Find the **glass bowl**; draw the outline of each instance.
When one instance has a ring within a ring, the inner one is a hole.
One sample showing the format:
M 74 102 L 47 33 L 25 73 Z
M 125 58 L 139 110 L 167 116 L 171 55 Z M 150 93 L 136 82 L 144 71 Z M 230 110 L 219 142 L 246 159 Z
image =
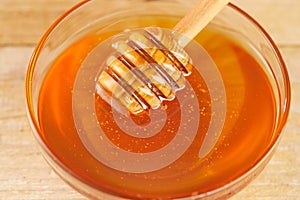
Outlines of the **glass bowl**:
M 272 95 L 271 101 L 274 106 L 271 112 L 263 113 L 258 109 L 252 115 L 270 115 L 273 120 L 270 130 L 259 130 L 264 128 L 257 126 L 258 133 L 267 135 L 262 137 L 264 144 L 259 153 L 249 150 L 249 157 L 253 158 L 252 162 L 244 165 L 242 170 L 225 176 L 219 179 L 213 180 L 214 184 L 208 181 L 199 185 L 197 190 L 197 182 L 203 181 L 202 176 L 209 176 L 215 172 L 204 167 L 197 179 L 185 180 L 184 185 L 190 181 L 194 188 L 187 191 L 182 189 L 180 185 L 174 191 L 178 189 L 179 193 L 167 191 L 159 193 L 151 192 L 151 186 L 135 184 L 139 189 L 135 190 L 124 185 L 120 184 L 129 173 L 139 178 L 139 173 L 129 172 L 124 172 L 124 178 L 118 171 L 120 169 L 100 170 L 95 168 L 91 163 L 98 161 L 91 152 L 84 150 L 85 154 L 76 153 L 79 144 L 80 148 L 87 147 L 81 143 L 73 143 L 68 140 L 62 141 L 48 142 L 55 139 L 51 134 L 55 134 L 55 130 L 46 132 L 45 125 L 41 117 L 42 109 L 49 106 L 40 106 L 41 96 L 46 93 L 42 90 L 45 82 L 55 63 L 66 57 L 64 52 L 68 51 L 75 55 L 75 63 L 83 63 L 85 58 L 89 56 L 97 44 L 101 42 L 107 33 L 111 34 L 134 28 L 140 28 L 152 25 L 162 25 L 169 29 L 187 12 L 192 8 L 193 3 L 188 4 L 183 0 L 175 0 L 171 1 L 165 0 L 155 1 L 137 0 L 133 1 L 121 0 L 117 1 L 91 0 L 80 3 L 67 12 L 54 23 L 44 35 L 35 50 L 28 68 L 26 79 L 26 97 L 28 116 L 34 135 L 38 142 L 45 158 L 49 164 L 60 177 L 81 193 L 90 198 L 103 199 L 213 199 L 230 197 L 242 189 L 261 172 L 272 156 L 278 143 L 288 116 L 290 105 L 290 86 L 288 74 L 285 64 L 276 45 L 266 31 L 251 17 L 233 4 L 229 4 L 208 26 L 213 30 L 220 31 L 229 37 L 254 58 L 264 76 Z M 242 119 L 237 114 L 228 111 L 222 114 L 227 119 L 222 119 L 225 124 L 221 125 L 221 135 L 216 143 L 213 151 L 217 152 L 222 145 L 231 148 L 230 144 L 226 142 L 226 133 L 232 133 L 237 122 Z M 232 83 L 237 83 L 241 77 L 233 76 L 232 80 L 222 86 L 226 94 L 220 101 L 227 108 L 233 105 L 241 110 L 245 109 L 245 100 L 234 103 L 238 96 L 246 96 L 246 89 L 237 94 L 232 94 L 231 90 L 226 87 Z M 111 173 L 111 179 L 117 183 L 109 182 L 98 184 L 93 180 L 93 175 L 87 172 L 92 169 L 100 173 Z M 87 36 L 95 38 L 84 52 L 73 52 L 74 47 L 80 41 Z M 76 158 L 68 163 L 65 157 L 59 153 L 65 150 L 71 150 Z M 236 151 L 241 151 L 237 155 L 245 155 L 244 150 L 252 148 L 251 144 L 239 144 Z M 214 152 L 206 152 L 203 159 L 210 165 L 215 165 L 209 162 Z M 224 73 L 218 63 L 220 79 L 230 77 L 230 73 Z M 87 174 L 82 174 L 79 168 L 83 162 L 87 162 L 85 170 Z M 67 80 L 71 77 L 63 72 L 58 75 Z M 51 112 L 56 108 L 49 105 L 50 110 L 47 111 L 52 119 Z M 56 119 L 60 123 L 64 123 L 64 115 Z M 53 85 L 58 88 L 63 87 L 53 80 Z M 216 159 L 222 160 L 223 154 L 217 154 Z M 196 41 L 203 42 L 201 33 Z M 62 102 L 69 100 L 63 97 L 59 97 Z M 236 130 L 241 134 L 247 130 Z M 58 143 L 60 148 L 50 145 Z M 229 166 L 233 160 L 226 160 Z M 113 178 L 119 177 L 120 183 Z M 214 51 L 206 50 L 213 55 Z M 256 89 L 264 86 L 256 85 Z M 159 20 L 151 19 L 158 16 Z M 249 122 L 249 127 L 255 126 Z M 73 89 L 71 83 L 70 94 Z M 83 157 L 81 161 L 76 157 Z M 65 62 L 69 65 L 74 65 L 71 63 Z M 73 75 L 79 72 L 75 70 Z M 66 105 L 73 103 L 68 101 Z M 87 155 L 89 159 L 84 160 Z M 109 184 L 118 185 L 114 187 Z M 169 19 L 173 23 L 168 23 Z M 212 59 L 217 59 L 212 55 Z M 180 182 L 180 178 L 175 180 Z M 155 184 L 155 179 L 151 184 Z

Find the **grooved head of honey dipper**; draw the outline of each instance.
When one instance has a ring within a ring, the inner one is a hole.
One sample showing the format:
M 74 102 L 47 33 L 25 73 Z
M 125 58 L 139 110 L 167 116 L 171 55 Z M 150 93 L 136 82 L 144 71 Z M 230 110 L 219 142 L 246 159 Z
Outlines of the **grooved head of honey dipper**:
M 132 114 L 137 114 L 150 109 L 158 109 L 164 100 L 170 101 L 174 99 L 177 91 L 183 89 L 186 81 L 184 77 L 190 75 L 192 68 L 191 59 L 184 49 L 180 47 L 174 39 L 170 31 L 156 27 L 151 27 L 140 30 L 129 31 L 120 35 L 120 37 L 116 36 L 111 40 L 112 44 L 111 46 L 113 50 L 103 65 L 100 74 L 96 79 L 96 91 L 102 96 L 106 96 L 105 99 L 110 103 L 112 98 L 116 100 Z

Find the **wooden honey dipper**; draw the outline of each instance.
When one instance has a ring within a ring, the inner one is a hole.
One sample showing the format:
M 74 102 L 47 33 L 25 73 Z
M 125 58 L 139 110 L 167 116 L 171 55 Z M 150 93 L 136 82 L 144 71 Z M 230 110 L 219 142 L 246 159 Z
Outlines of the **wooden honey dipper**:
M 132 114 L 138 114 L 150 109 L 157 109 L 164 100 L 173 100 L 175 97 L 175 92 L 185 87 L 185 80 L 184 76 L 188 76 L 191 72 L 192 66 L 190 57 L 183 48 L 221 11 L 224 6 L 228 4 L 229 0 L 200 0 L 198 4 L 182 19 L 174 27 L 171 34 L 167 34 L 161 29 L 157 27 L 149 27 L 144 29 L 142 33 L 138 32 L 131 33 L 127 40 L 120 40 L 111 45 L 116 51 L 107 59 L 105 68 L 96 79 L 96 89 L 98 94 L 110 104 L 112 98 L 117 99 Z M 180 36 L 174 39 L 175 34 Z

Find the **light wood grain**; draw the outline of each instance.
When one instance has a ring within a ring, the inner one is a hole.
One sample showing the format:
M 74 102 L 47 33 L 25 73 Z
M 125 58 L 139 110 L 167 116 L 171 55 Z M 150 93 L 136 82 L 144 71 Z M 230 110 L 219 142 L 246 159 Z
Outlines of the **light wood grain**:
M 187 45 L 194 37 L 196 37 L 199 32 L 222 10 L 229 2 L 229 0 L 201 0 L 194 6 L 192 10 L 191 10 L 177 23 L 173 29 L 175 32 L 184 36 L 178 39 L 178 43 L 183 47 Z
M 49 1 L 43 0 L 0 0 L 0 7 L 0 199 L 32 200 L 39 199 L 59 199 L 74 200 L 85 199 L 61 180 L 50 168 L 42 157 L 37 144 L 34 139 L 27 121 L 25 109 L 24 79 L 28 62 L 35 45 L 48 26 L 62 13 L 77 1 L 73 0 L 53 0 Z M 260 22 L 273 37 L 278 44 L 288 67 L 290 74 L 292 86 L 292 104 L 291 113 L 282 139 L 274 156 L 261 175 L 247 187 L 231 199 L 268 199 L 272 200 L 291 199 L 299 199 L 300 193 L 300 72 L 300 1 L 296 0 L 234 0 L 240 7 L 247 11 Z
M 0 45 L 32 45 L 36 44 L 46 30 L 53 22 L 57 18 L 63 13 L 74 5 L 80 1 L 76 0 L 50 0 L 52 1 L 44 0 L 1 0 L 0 3 Z

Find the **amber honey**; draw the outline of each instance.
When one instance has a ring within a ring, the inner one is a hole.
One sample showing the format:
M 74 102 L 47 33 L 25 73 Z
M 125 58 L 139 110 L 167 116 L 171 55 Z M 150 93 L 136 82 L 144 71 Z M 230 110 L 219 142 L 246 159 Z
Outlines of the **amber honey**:
M 41 136 L 47 146 L 60 161 L 64 165 L 85 182 L 103 191 L 121 196 L 132 198 L 171 198 L 188 196 L 192 194 L 203 193 L 222 186 L 241 176 L 255 165 L 265 153 L 271 141 L 275 119 L 275 105 L 272 89 L 264 72 L 253 55 L 240 42 L 212 26 L 200 33 L 195 40 L 203 46 L 213 59 L 219 71 L 226 95 L 223 101 L 226 109 L 224 125 L 215 145 L 204 157 L 198 155 L 204 141 L 213 116 L 218 116 L 218 112 L 212 109 L 213 96 L 209 93 L 209 88 L 201 74 L 195 70 L 186 79 L 195 93 L 189 93 L 186 88 L 178 92 L 187 99 L 194 99 L 198 102 L 199 120 L 195 120 L 192 115 L 185 124 L 180 123 L 181 117 L 193 111 L 193 107 L 182 108 L 178 99 L 164 102 L 160 109 L 152 112 L 164 112 L 166 117 L 162 127 L 158 128 L 156 134 L 147 137 L 148 128 L 143 128 L 152 123 L 151 119 L 145 115 L 131 116 L 124 117 L 120 114 L 112 111 L 112 107 L 94 92 L 93 98 L 96 118 L 98 127 L 103 130 L 104 136 L 111 145 L 133 155 L 146 155 L 152 152 L 157 152 L 173 141 L 180 127 L 186 135 L 184 140 L 190 143 L 183 153 L 171 162 L 163 166 L 151 170 L 151 166 L 145 170 L 133 171 L 125 167 L 128 161 L 116 152 L 104 152 L 111 159 L 119 159 L 120 167 L 113 168 L 108 166 L 109 160 L 102 162 L 85 146 L 74 118 L 74 109 L 73 100 L 74 86 L 77 74 L 85 59 L 93 49 L 106 38 L 118 32 L 97 33 L 88 35 L 72 45 L 61 54 L 55 61 L 47 74 L 42 86 L 39 98 L 38 110 L 41 129 Z M 138 27 L 142 25 L 157 25 L 163 27 L 172 27 L 177 19 L 155 16 L 142 19 L 132 19 L 127 22 L 131 25 Z M 141 127 L 143 136 L 134 134 L 135 128 L 132 134 L 124 133 L 116 121 L 122 121 L 125 125 L 128 119 L 132 119 L 136 127 Z M 162 160 L 176 153 L 180 146 L 174 146 L 168 154 L 161 154 Z M 191 127 L 197 127 L 197 131 L 193 137 L 188 134 Z M 95 132 L 95 140 L 103 140 Z M 95 151 L 102 147 L 95 147 Z M 82 102 L 86 97 L 82 96 Z

